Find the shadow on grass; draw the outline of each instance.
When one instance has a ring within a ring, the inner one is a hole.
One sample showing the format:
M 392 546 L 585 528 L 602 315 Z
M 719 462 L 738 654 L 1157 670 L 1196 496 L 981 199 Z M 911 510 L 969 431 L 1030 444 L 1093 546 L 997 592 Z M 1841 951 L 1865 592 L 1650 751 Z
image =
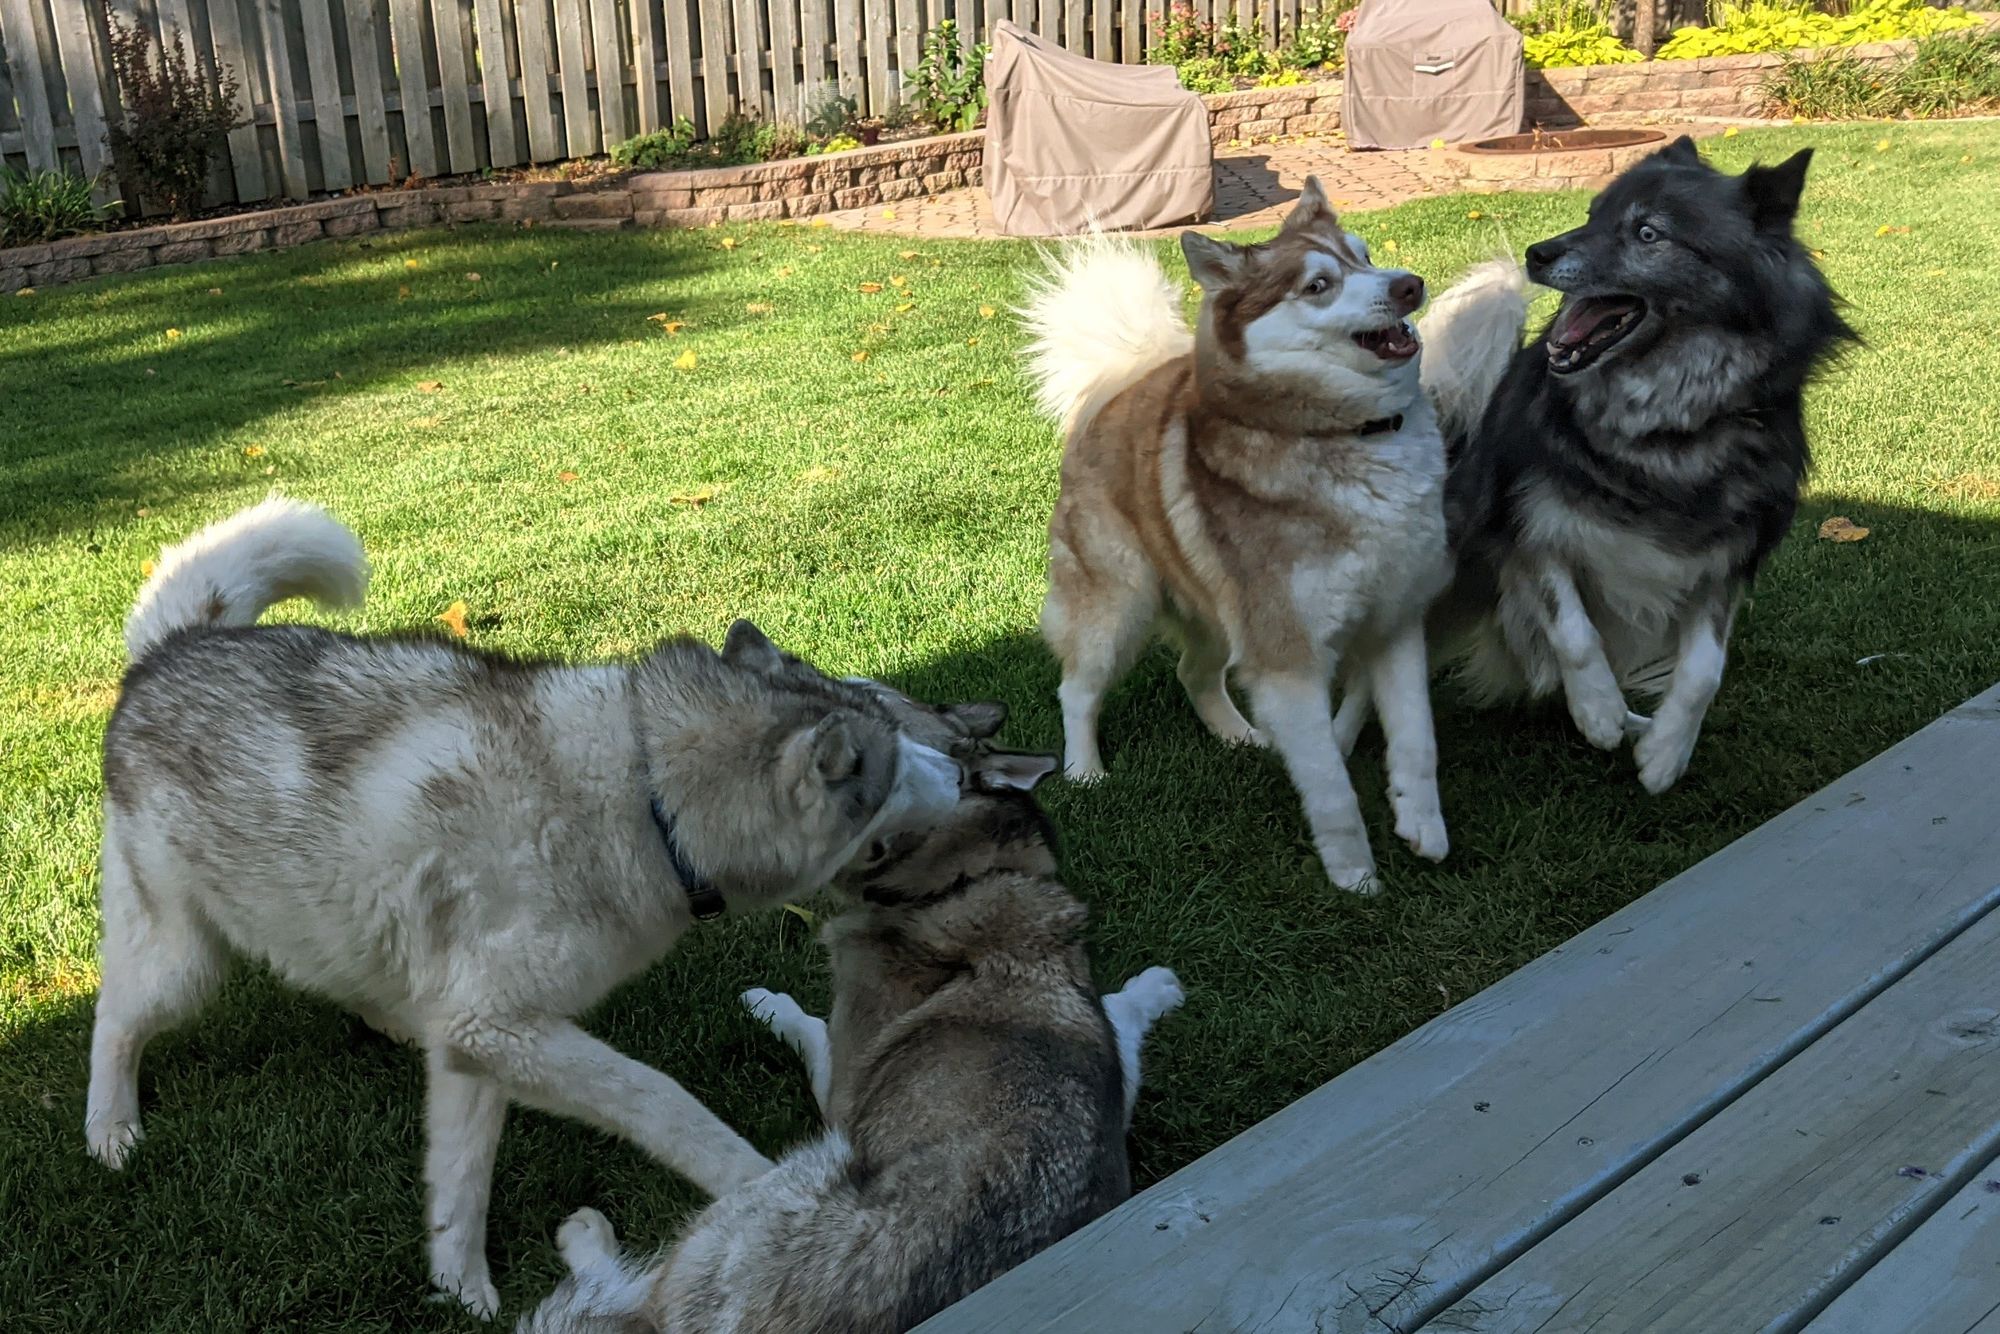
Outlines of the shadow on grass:
M 717 253 L 698 233 L 650 232 L 594 236 L 481 228 L 318 244 L 245 262 L 220 261 L 105 279 L 23 303 L 9 300 L 3 313 L 23 321 L 59 302 L 68 317 L 84 302 L 89 314 L 64 323 L 102 331 L 62 340 L 29 338 L 4 360 L 0 391 L 8 415 L 0 455 L 10 485 L 0 492 L 0 544 L 41 541 L 96 524 L 110 503 L 135 501 L 128 467 L 211 442 L 251 423 L 283 417 L 311 396 L 353 397 L 390 380 L 468 357 L 495 358 L 558 347 L 581 348 L 630 340 L 647 331 L 646 316 L 667 309 L 684 320 L 741 310 L 724 292 L 691 297 L 681 289 L 714 267 Z
M 1111 776 L 1090 789 L 1054 782 L 1043 790 L 1064 838 L 1066 879 L 1090 903 L 1097 975 L 1106 988 L 1156 962 L 1179 971 L 1190 999 L 1151 1040 L 1132 1148 L 1137 1182 L 1157 1180 L 1699 860 L 1988 685 L 1999 672 L 2000 522 L 1837 497 L 1811 499 L 1740 621 L 1726 680 L 1687 779 L 1660 799 L 1638 790 L 1629 758 L 1591 751 L 1556 708 L 1471 711 L 1448 684 L 1437 691 L 1443 791 L 1455 849 L 1442 866 L 1419 864 L 1390 838 L 1376 737 L 1365 739 L 1353 769 L 1389 891 L 1366 901 L 1330 890 L 1313 858 L 1289 783 L 1271 755 L 1221 748 L 1193 720 L 1164 651 L 1151 652 L 1110 698 L 1102 727 Z M 0 1304 L 16 1329 L 327 1327 L 360 1330 L 477 1328 L 423 1300 L 420 1063 L 331 1006 L 296 995 L 257 969 L 243 969 L 210 1009 L 148 1051 L 141 1091 L 151 1133 L 125 1174 L 107 1174 L 81 1151 L 89 998 L 51 996 L 0 1053 L 0 1212 L 27 1225 L 0 1265 Z M 759 1144 L 775 1151 L 811 1132 L 815 1119 L 795 1061 L 742 1015 L 733 996 L 753 983 L 790 990 L 822 1013 L 828 981 L 809 932 L 791 915 L 770 914 L 702 929 L 591 1015 L 590 1026 L 624 1051 L 669 1071 Z M 575 1206 L 602 1205 L 638 1247 L 668 1238 L 697 1197 L 632 1149 L 565 1121 L 512 1113 L 496 1177 L 490 1251 L 511 1317 L 556 1280 L 552 1229 Z M 878 666 L 883 675 L 929 699 L 1000 698 L 1010 703 L 1009 744 L 1059 748 L 1055 665 L 1027 627 L 939 658 Z M 1860 544 L 1818 542 L 1812 533 L 1832 513 L 1872 529 Z

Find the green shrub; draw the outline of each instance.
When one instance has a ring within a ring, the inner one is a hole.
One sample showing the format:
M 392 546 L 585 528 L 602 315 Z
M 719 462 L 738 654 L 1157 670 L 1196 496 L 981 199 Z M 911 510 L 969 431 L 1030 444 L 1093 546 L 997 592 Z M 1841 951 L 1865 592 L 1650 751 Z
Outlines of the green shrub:
M 685 116 L 676 118 L 671 128 L 632 138 L 613 146 L 609 153 L 614 166 L 639 170 L 672 170 L 737 165 L 795 157 L 805 152 L 809 144 L 804 131 L 789 125 L 760 122 L 733 112 L 713 132 L 707 140 L 697 140 L 694 123 Z
M 36 244 L 89 229 L 98 222 L 100 210 L 91 198 L 93 182 L 60 170 L 21 170 L 0 166 L 0 247 Z
M 2000 107 L 2000 33 L 1975 35 L 1947 35 L 1920 39 L 1909 60 L 1893 68 L 1867 64 L 1836 50 L 1805 59 L 1788 55 L 1762 86 L 1768 112 L 1819 120 L 1898 115 L 1921 117 L 1958 114 Z
M 1739 3 L 1717 0 L 1708 27 L 1681 27 L 1657 50 L 1656 59 L 1678 59 L 1847 46 L 1879 41 L 1926 37 L 1979 25 L 1979 21 L 1961 8 L 1933 8 L 1917 0 L 1864 0 L 1839 16 L 1820 12 L 1805 4 L 1755 0 Z
M 228 67 L 218 65 L 213 86 L 191 64 L 177 26 L 170 46 L 140 27 L 127 29 L 114 14 L 108 18 L 109 55 L 124 114 L 107 126 L 106 138 L 122 180 L 144 199 L 160 204 L 176 218 L 188 218 L 201 202 L 212 161 L 227 132 L 248 122 L 237 117 L 234 101 L 240 83 Z
M 804 128 L 808 136 L 815 140 L 826 141 L 851 133 L 858 123 L 858 106 L 854 97 L 841 95 L 837 90 L 829 89 L 825 94 L 813 102 L 805 120 Z
M 1354 7 L 1353 0 L 1330 0 L 1311 16 L 1301 18 L 1277 53 L 1277 59 L 1284 68 L 1296 70 L 1328 69 L 1337 70 L 1343 66 L 1345 39 L 1353 21 Z
M 810 143 L 804 150 L 806 156 L 811 156 L 846 151 L 861 147 L 862 143 L 860 139 L 847 134 L 837 134 L 821 142 Z
M 916 116 L 935 129 L 947 132 L 963 132 L 975 129 L 988 100 L 983 80 L 983 68 L 989 49 L 984 43 L 968 48 L 962 45 L 955 20 L 942 20 L 924 39 L 918 67 L 905 84 L 905 98 Z
M 1274 71 L 1258 76 L 1255 82 L 1256 87 L 1262 88 L 1304 85 L 1310 81 L 1301 70 L 1294 68 L 1287 68 Z
M 1235 89 L 1237 79 L 1255 79 L 1284 67 L 1278 54 L 1265 49 L 1265 36 L 1260 19 L 1244 26 L 1233 15 L 1220 24 L 1200 19 L 1192 5 L 1180 1 L 1152 19 L 1153 41 L 1147 53 L 1147 63 L 1174 65 L 1183 86 L 1196 93 L 1223 92 Z
M 2000 108 L 2000 31 L 1974 35 L 1944 35 L 1919 40 L 1911 59 L 1894 72 L 1892 86 L 1899 110 L 1919 117 Z
M 1539 0 L 1526 12 L 1508 18 L 1524 35 L 1524 62 L 1531 68 L 1552 68 L 1636 62 L 1644 58 L 1618 38 L 1613 28 L 1609 0 Z

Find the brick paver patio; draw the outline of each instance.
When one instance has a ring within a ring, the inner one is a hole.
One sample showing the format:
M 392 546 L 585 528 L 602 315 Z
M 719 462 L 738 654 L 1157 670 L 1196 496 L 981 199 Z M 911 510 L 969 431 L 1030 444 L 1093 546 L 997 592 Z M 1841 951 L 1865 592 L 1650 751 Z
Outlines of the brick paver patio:
M 1222 230 L 1277 225 L 1308 175 L 1317 175 L 1339 208 L 1379 208 L 1417 197 L 1450 192 L 1457 184 L 1426 170 L 1428 155 L 1426 150 L 1349 152 L 1339 136 L 1313 136 L 1272 144 L 1219 150 L 1215 160 L 1215 215 L 1206 226 Z M 921 237 L 998 238 L 984 187 L 972 187 L 929 197 L 901 201 L 892 205 L 822 214 L 830 226 Z

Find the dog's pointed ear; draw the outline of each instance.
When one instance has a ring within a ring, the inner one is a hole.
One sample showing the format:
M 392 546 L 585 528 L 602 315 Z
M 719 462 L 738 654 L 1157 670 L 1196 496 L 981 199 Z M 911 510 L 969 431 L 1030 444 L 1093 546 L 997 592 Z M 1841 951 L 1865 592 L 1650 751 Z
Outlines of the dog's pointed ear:
M 809 758 L 812 771 L 826 784 L 835 784 L 853 777 L 861 767 L 864 749 L 846 719 L 837 717 L 823 719 L 811 728 L 797 734 L 790 745 L 792 749 L 802 749 Z
M 944 713 L 964 728 L 969 737 L 982 740 L 991 738 L 999 732 L 1008 717 L 1008 708 L 1004 703 L 997 701 L 973 701 L 945 706 Z
M 1290 233 L 1321 225 L 1333 226 L 1337 221 L 1336 214 L 1317 176 L 1307 176 L 1292 211 L 1282 224 L 1281 233 Z
M 1192 276 L 1205 292 L 1212 293 L 1231 284 L 1240 274 L 1243 261 L 1243 248 L 1213 239 L 1194 230 L 1181 233 L 1181 246 Z
M 732 666 L 764 672 L 774 671 L 783 665 L 783 652 L 757 627 L 747 619 L 737 619 L 727 633 L 722 654 L 723 660 Z
M 1679 136 L 1663 149 L 1659 150 L 1657 156 L 1669 161 L 1697 165 L 1702 162 L 1696 143 L 1690 136 L 1684 134 Z
M 1808 146 L 1774 167 L 1752 166 L 1741 177 L 1743 190 L 1755 229 L 1766 232 L 1789 232 L 1797 212 L 1813 150 Z
M 1058 768 L 1059 760 L 1055 755 L 1009 752 L 982 757 L 972 769 L 972 776 L 976 786 L 985 791 L 1031 791 Z

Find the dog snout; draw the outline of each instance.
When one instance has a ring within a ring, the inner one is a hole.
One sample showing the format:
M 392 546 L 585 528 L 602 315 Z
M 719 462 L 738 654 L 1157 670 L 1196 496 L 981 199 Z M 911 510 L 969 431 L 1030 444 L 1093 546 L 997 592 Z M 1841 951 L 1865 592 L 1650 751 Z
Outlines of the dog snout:
M 1394 277 L 1389 285 L 1388 292 L 1398 316 L 1406 316 L 1417 310 L 1424 303 L 1425 287 L 1423 280 L 1415 274 L 1404 272 Z
M 1574 244 L 1575 232 L 1568 232 L 1530 245 L 1526 252 L 1526 266 L 1529 279 L 1537 284 L 1561 289 L 1565 282 L 1574 282 L 1578 265 Z

